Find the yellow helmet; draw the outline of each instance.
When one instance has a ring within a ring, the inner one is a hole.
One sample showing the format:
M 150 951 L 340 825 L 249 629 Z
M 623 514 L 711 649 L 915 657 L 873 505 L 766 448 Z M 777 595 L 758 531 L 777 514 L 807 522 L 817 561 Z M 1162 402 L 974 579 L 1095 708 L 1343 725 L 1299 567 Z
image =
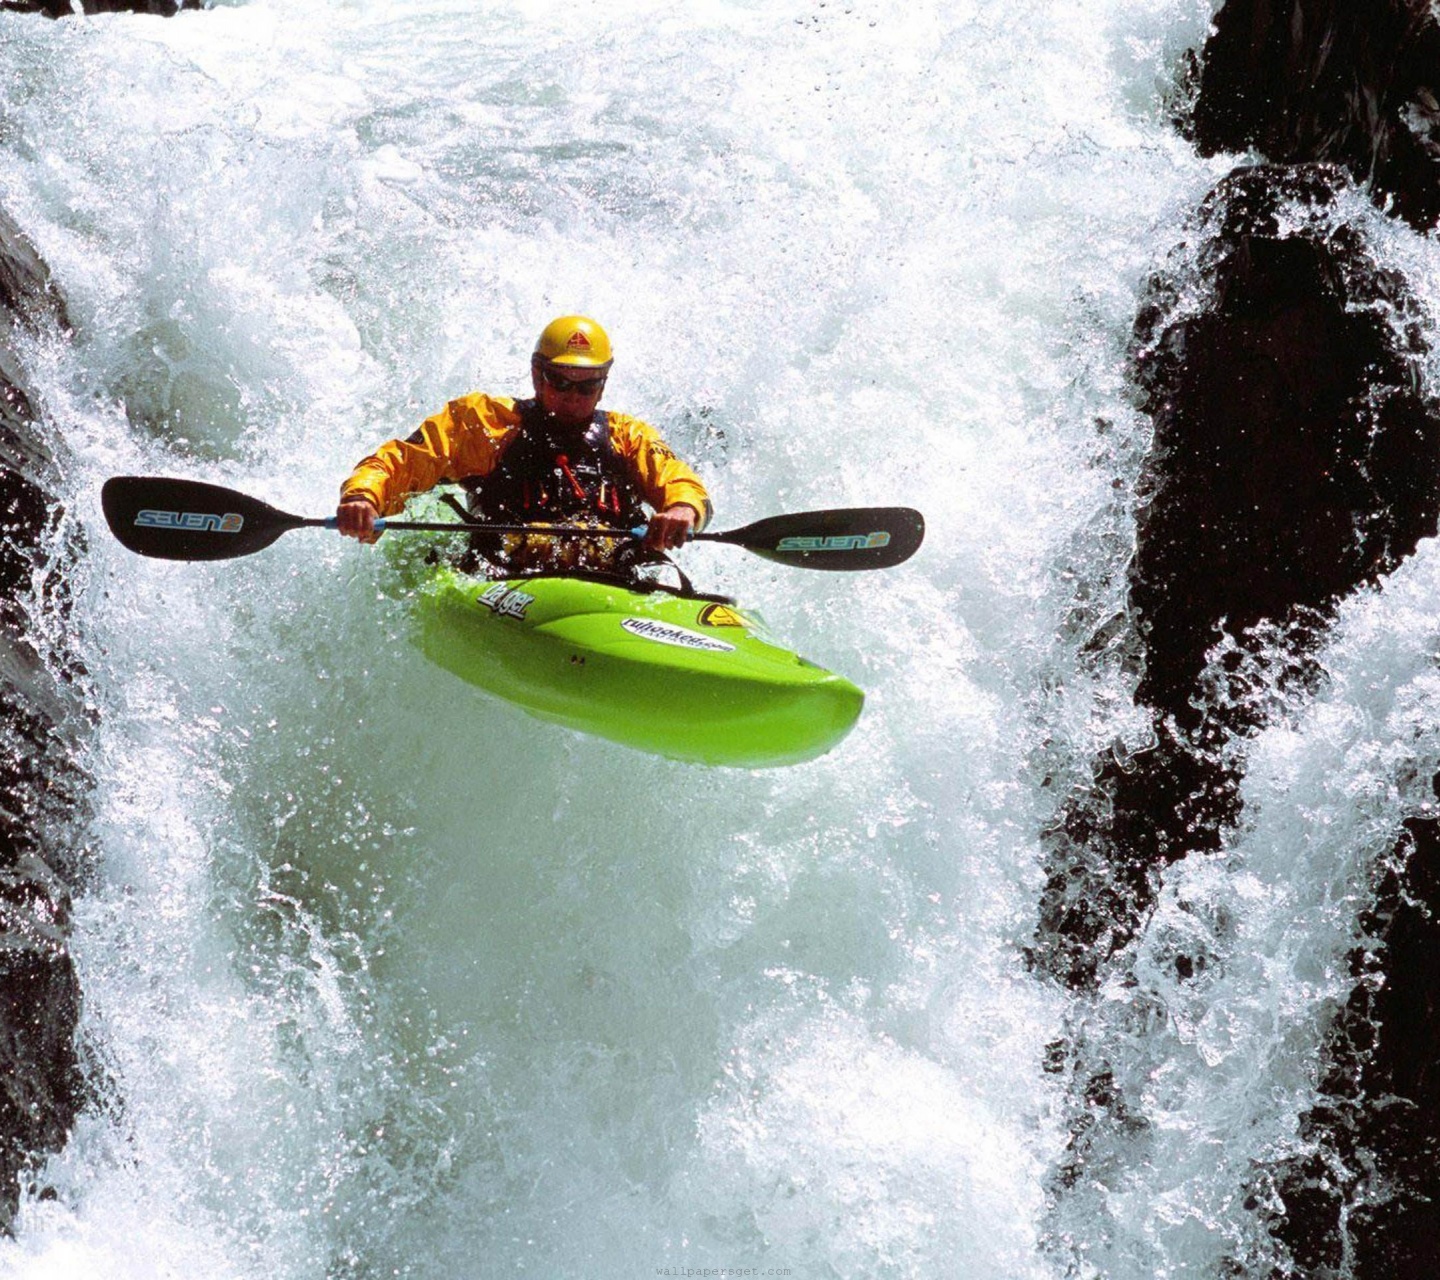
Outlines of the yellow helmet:
M 610 341 L 604 329 L 593 319 L 577 315 L 567 315 L 551 321 L 542 332 L 535 347 L 534 358 L 549 364 L 591 369 L 608 370 L 614 361 Z

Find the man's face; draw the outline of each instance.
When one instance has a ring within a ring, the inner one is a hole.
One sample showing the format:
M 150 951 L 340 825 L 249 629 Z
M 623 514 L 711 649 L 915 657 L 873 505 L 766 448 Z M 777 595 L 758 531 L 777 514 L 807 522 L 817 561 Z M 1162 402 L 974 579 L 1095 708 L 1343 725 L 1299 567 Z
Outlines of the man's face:
M 592 419 L 605 385 L 607 371 L 587 368 L 549 365 L 537 360 L 532 363 L 532 379 L 540 409 L 563 426 L 578 428 L 587 426 Z

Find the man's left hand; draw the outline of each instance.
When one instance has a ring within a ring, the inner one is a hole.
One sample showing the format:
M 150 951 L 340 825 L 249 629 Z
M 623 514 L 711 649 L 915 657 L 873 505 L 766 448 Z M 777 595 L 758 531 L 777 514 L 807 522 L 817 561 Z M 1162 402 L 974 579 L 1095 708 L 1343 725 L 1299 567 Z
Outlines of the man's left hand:
M 676 503 L 654 514 L 649 521 L 644 542 L 646 548 L 652 550 L 666 550 L 684 546 L 699 521 L 699 513 L 687 503 Z

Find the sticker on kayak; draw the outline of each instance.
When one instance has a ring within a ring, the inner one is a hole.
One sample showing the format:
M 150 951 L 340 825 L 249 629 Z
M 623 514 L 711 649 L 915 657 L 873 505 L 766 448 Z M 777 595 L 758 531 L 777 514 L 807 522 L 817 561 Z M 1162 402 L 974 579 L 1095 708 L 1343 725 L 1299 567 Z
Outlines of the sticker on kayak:
M 476 602 L 491 609 L 497 616 L 523 619 L 528 608 L 534 601 L 535 597 L 516 588 L 512 588 L 504 583 L 496 583 L 485 590 L 477 598 Z
M 629 617 L 622 620 L 621 625 L 625 631 L 645 639 L 682 648 L 715 652 L 732 652 L 736 646 L 728 642 L 705 636 L 681 627 L 651 619 Z
M 743 628 L 747 626 L 745 619 L 732 608 L 719 604 L 709 604 L 702 609 L 697 619 L 700 624 L 715 627 L 730 627 Z

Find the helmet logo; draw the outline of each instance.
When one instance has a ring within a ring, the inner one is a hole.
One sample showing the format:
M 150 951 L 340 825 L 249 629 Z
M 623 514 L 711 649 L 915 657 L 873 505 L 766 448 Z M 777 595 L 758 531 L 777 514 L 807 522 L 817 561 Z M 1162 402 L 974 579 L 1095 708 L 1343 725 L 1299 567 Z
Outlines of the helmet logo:
M 573 351 L 582 352 L 591 352 L 591 344 L 588 338 L 582 330 L 577 329 L 567 341 L 567 348 Z

